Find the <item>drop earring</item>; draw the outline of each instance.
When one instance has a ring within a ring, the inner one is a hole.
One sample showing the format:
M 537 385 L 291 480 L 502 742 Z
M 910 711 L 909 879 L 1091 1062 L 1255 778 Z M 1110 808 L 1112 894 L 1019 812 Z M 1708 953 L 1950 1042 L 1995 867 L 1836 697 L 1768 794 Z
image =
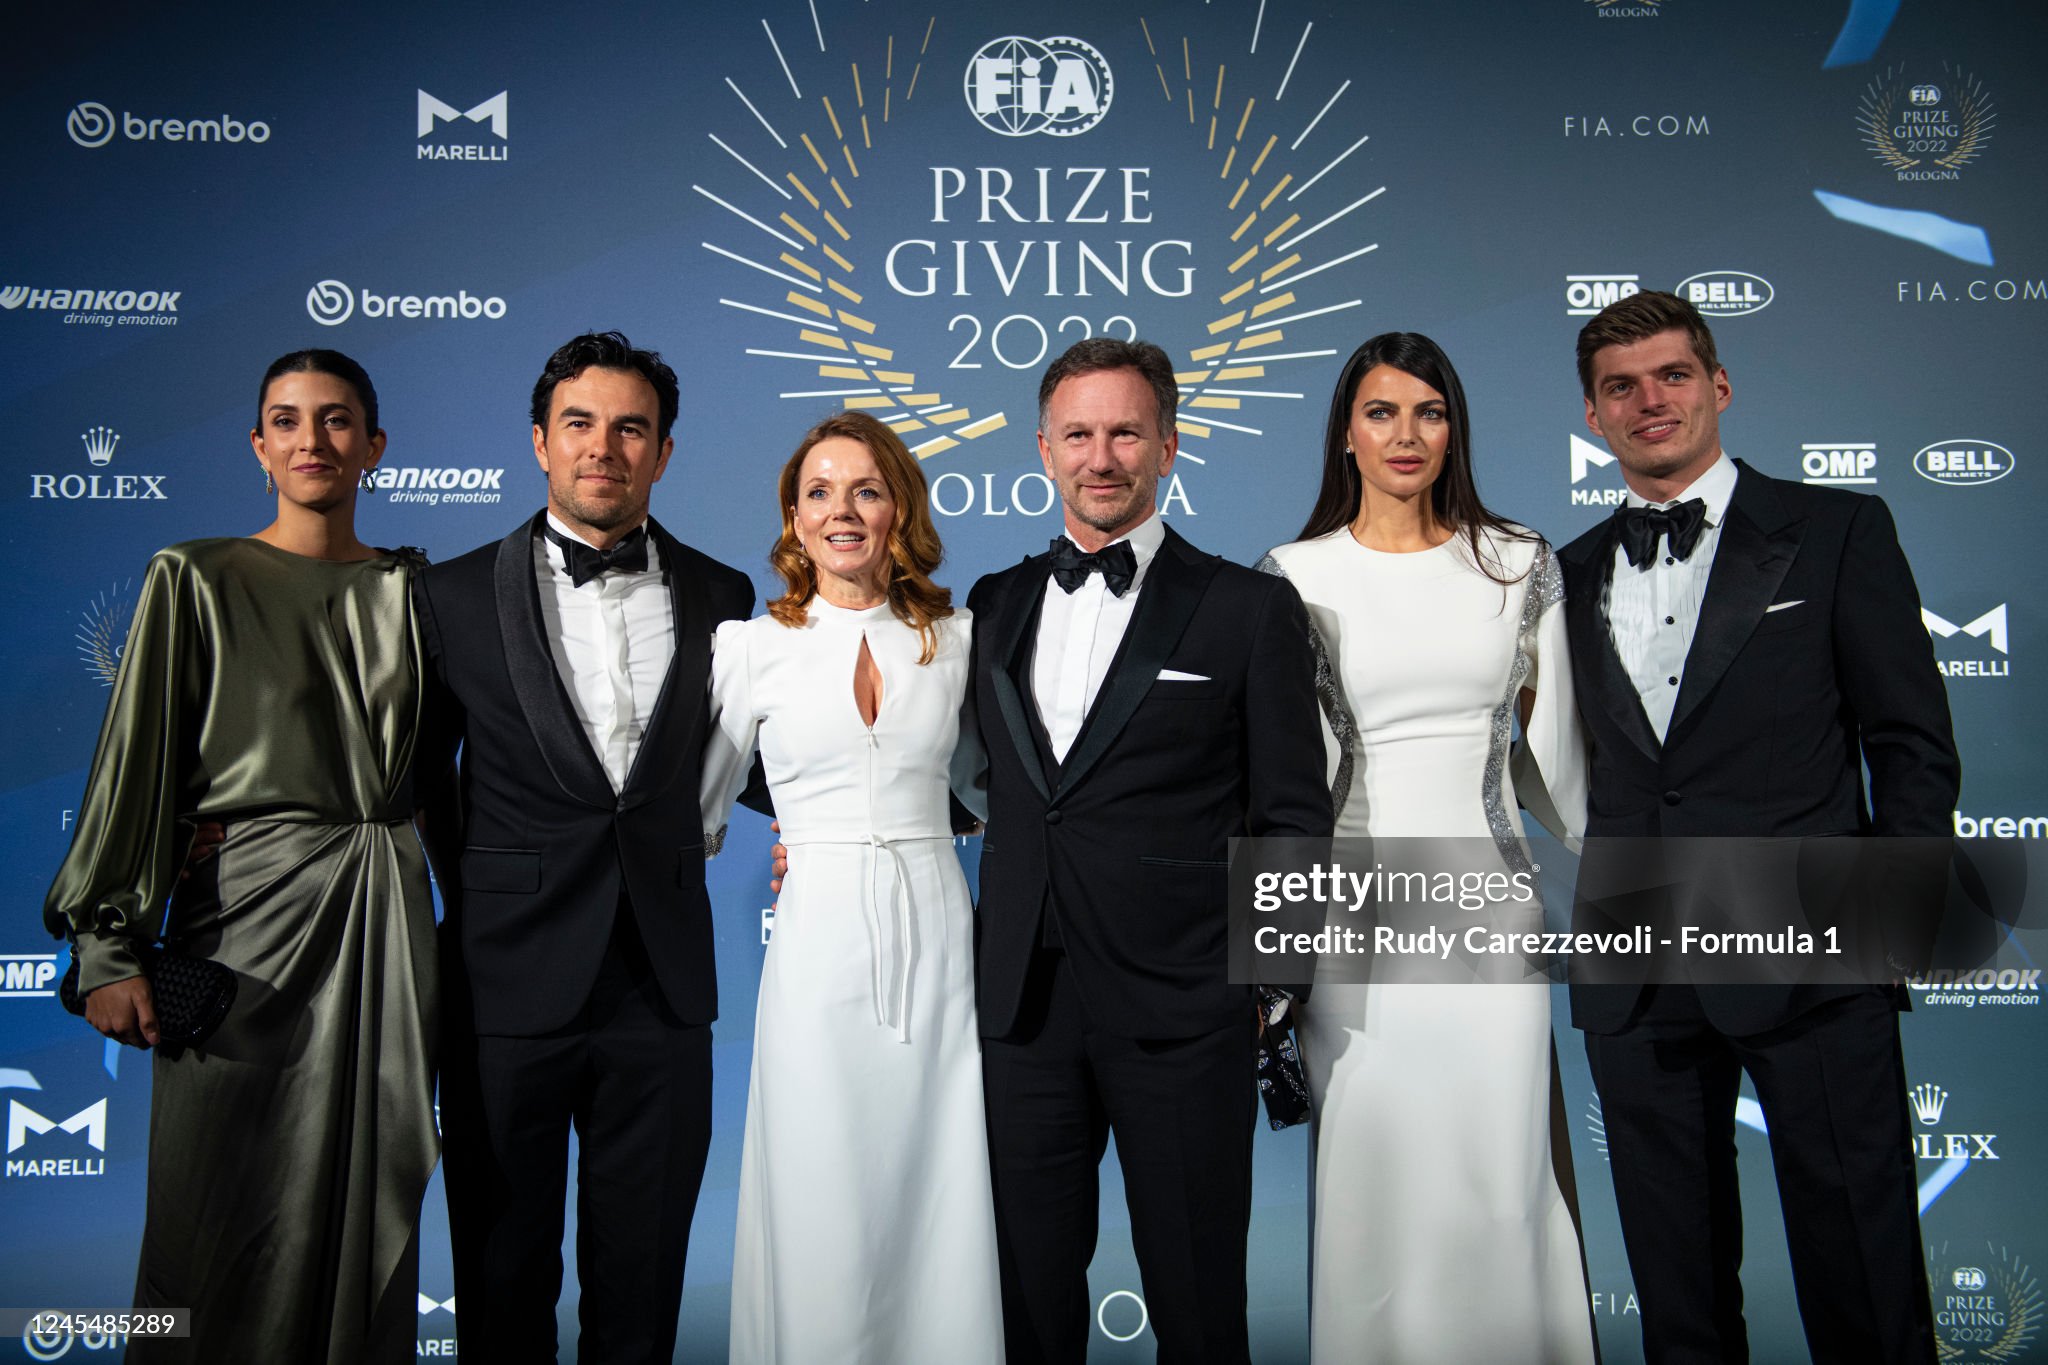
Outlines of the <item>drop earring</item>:
M 265 488 L 266 494 L 275 494 L 276 488 L 273 477 L 269 470 L 266 467 L 265 474 Z
M 360 486 L 363 493 L 374 493 L 376 485 L 373 480 L 373 472 L 366 468 L 361 475 Z

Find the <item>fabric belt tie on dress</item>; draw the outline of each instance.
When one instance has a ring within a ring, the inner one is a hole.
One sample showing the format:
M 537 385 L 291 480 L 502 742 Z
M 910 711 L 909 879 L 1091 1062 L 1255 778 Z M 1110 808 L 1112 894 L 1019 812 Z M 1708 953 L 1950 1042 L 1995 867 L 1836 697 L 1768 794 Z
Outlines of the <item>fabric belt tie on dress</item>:
M 784 847 L 792 849 L 809 845 L 835 845 L 868 848 L 867 874 L 863 880 L 863 907 L 870 945 L 871 974 L 877 1024 L 894 1030 L 899 1042 L 907 1043 L 911 979 L 917 956 L 907 868 L 896 848 L 901 843 L 951 840 L 951 834 L 914 835 L 891 838 L 872 833 L 864 838 L 783 838 Z M 884 853 L 892 864 L 897 878 L 891 908 L 896 922 L 898 950 L 894 955 L 887 952 L 883 944 L 881 913 L 877 883 Z M 893 993 L 888 984 L 892 969 L 898 979 Z

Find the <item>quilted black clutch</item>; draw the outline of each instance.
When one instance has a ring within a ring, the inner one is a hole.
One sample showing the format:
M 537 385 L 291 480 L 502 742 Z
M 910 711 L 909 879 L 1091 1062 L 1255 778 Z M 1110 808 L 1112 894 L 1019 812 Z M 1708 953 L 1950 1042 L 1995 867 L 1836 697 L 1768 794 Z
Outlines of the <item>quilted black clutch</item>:
M 237 978 L 231 969 L 217 962 L 182 953 L 155 941 L 138 949 L 144 974 L 150 981 L 161 1046 L 172 1048 L 194 1047 L 209 1038 L 225 1019 L 237 996 Z M 78 991 L 79 967 L 75 944 L 71 964 L 59 987 L 59 999 L 68 1011 L 83 1016 L 85 1005 Z

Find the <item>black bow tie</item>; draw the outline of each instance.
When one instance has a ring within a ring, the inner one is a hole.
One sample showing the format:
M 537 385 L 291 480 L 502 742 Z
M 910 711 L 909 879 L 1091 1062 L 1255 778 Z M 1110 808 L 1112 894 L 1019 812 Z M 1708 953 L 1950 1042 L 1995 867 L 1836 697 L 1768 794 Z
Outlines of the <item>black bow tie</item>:
M 1109 592 L 1120 598 L 1130 589 L 1137 571 L 1135 552 L 1127 540 L 1114 543 L 1097 552 L 1085 552 L 1069 538 L 1062 536 L 1053 538 L 1051 546 L 1052 575 L 1063 591 L 1071 594 L 1083 584 L 1091 573 L 1101 573 Z
M 1625 506 L 1618 508 L 1615 517 L 1622 546 L 1631 567 L 1640 567 L 1653 557 L 1660 536 L 1667 539 L 1673 557 L 1681 561 L 1688 559 L 1698 542 L 1705 526 L 1706 504 L 1700 497 L 1678 503 L 1669 509 Z
M 645 572 L 648 567 L 648 537 L 644 526 L 635 529 L 608 550 L 598 550 L 572 537 L 566 536 L 544 523 L 544 535 L 562 550 L 573 585 L 579 587 L 613 569 L 629 572 Z

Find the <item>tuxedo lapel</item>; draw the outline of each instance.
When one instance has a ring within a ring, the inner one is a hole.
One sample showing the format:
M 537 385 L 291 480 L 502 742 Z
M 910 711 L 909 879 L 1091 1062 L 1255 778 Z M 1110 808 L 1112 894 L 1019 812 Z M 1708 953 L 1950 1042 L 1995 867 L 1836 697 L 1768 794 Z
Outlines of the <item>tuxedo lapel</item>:
M 671 600 L 674 626 L 674 652 L 620 798 L 622 807 L 636 805 L 661 794 L 688 765 L 674 762 L 674 755 L 689 753 L 702 743 L 695 730 L 703 708 L 697 704 L 707 695 L 710 664 L 710 610 L 702 594 L 684 571 L 684 547 L 650 518 L 649 533 L 657 547 Z
M 1745 467 L 1741 469 L 1715 554 L 1667 737 L 1676 737 L 1689 717 L 1722 678 L 1772 602 L 1796 554 L 1805 522 L 1785 523 L 1782 505 L 1766 478 Z
M 992 685 L 1002 717 L 1021 766 L 1042 798 L 1050 800 L 1051 794 L 1033 732 L 1027 696 L 1032 625 L 1039 619 L 1046 583 L 1049 577 L 1049 555 L 1027 559 L 1018 569 L 990 638 L 992 648 L 989 658 Z
M 539 604 L 533 546 L 544 512 L 500 542 L 494 568 L 495 596 L 509 677 L 522 713 L 554 779 L 566 793 L 590 805 L 606 808 L 616 805 L 610 783 L 588 741 L 562 682 L 545 632 Z
M 1662 749 L 1642 707 L 1641 698 L 1616 649 L 1608 625 L 1606 604 L 1616 543 L 1611 519 L 1589 545 L 1576 559 L 1569 550 L 1562 555 L 1567 569 L 1567 624 L 1574 658 L 1583 662 L 1583 676 L 1595 703 L 1612 719 L 1635 746 L 1654 761 Z
M 1061 769 L 1060 787 L 1063 792 L 1079 784 L 1121 733 L 1184 633 L 1216 570 L 1217 560 L 1201 554 L 1168 528 L 1166 537 L 1148 569 L 1131 620 L 1107 677 Z

